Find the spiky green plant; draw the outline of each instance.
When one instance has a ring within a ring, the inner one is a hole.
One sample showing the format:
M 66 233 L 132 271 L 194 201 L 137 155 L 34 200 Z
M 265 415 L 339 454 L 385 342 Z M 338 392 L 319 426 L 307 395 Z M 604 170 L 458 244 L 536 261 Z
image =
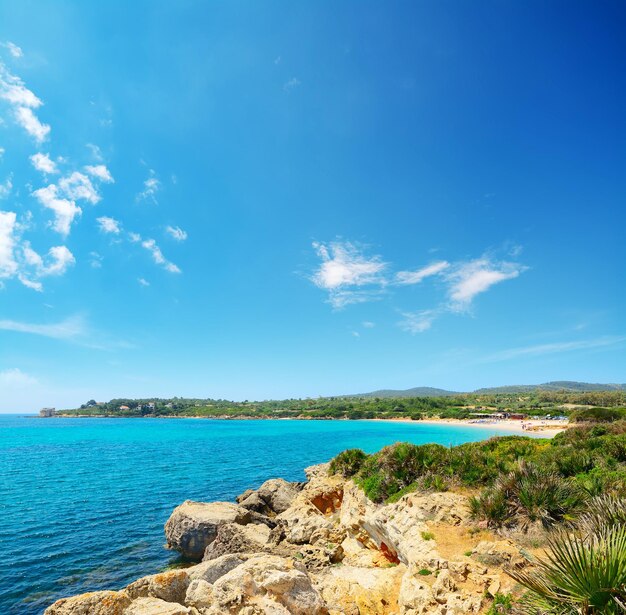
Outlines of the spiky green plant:
M 556 532 L 548 541 L 548 550 L 545 558 L 537 558 L 537 567 L 530 571 L 510 569 L 505 570 L 511 577 L 529 590 L 521 604 L 522 612 L 529 615 L 617 615 L 626 613 L 626 526 L 617 524 L 603 528 L 596 534 L 588 538 L 562 530 Z

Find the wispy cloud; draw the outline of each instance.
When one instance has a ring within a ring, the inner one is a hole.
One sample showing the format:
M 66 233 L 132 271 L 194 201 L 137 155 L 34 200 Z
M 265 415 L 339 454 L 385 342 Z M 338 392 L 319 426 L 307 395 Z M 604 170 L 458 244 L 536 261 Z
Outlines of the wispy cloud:
M 64 341 L 86 347 L 101 350 L 132 349 L 134 345 L 125 341 L 112 339 L 111 335 L 93 330 L 82 315 L 77 314 L 58 322 L 41 324 L 5 319 L 0 319 L 0 330 L 9 331 L 39 336 Z
M 86 336 L 88 332 L 84 318 L 77 315 L 56 323 L 42 324 L 31 323 L 12 320 L 4 320 L 0 319 L 0 330 L 5 330 L 36 335 L 55 339 L 68 340 L 75 340 Z
M 325 290 L 329 293 L 329 301 L 334 308 L 339 309 L 353 303 L 361 303 L 377 298 L 386 282 L 384 275 L 387 264 L 378 256 L 366 256 L 360 247 L 350 242 L 335 241 L 327 244 L 316 242 L 312 245 L 322 262 L 310 279 L 319 288 Z
M 396 273 L 395 280 L 397 284 L 406 285 L 418 284 L 426 278 L 439 274 L 450 267 L 450 263 L 446 261 L 438 261 L 414 271 L 401 271 Z
M 140 277 L 137 281 L 138 281 L 139 285 L 144 287 L 148 287 L 150 286 L 150 282 L 145 279 Z
M 461 312 L 467 310 L 476 296 L 486 291 L 491 287 L 506 280 L 517 278 L 528 267 L 512 262 L 499 262 L 493 261 L 486 257 L 482 257 L 456 266 L 446 277 L 449 284 L 449 289 L 448 293 L 450 301 L 449 308 L 453 311 Z
M 149 177 L 143 182 L 143 190 L 137 195 L 136 200 L 139 202 L 143 201 L 152 203 L 153 204 L 158 204 L 157 195 L 161 187 L 161 182 L 156 176 L 154 169 L 149 169 Z
M 6 199 L 10 195 L 13 188 L 12 175 L 11 175 L 2 183 L 0 183 L 0 199 Z
M 52 228 L 63 236 L 67 236 L 70 232 L 71 226 L 75 218 L 82 214 L 82 209 L 72 200 L 63 197 L 55 184 L 50 184 L 49 186 L 35 190 L 32 194 L 39 201 L 41 205 L 53 212 L 55 220 L 52 224 Z
M 119 221 L 113 218 L 105 216 L 97 217 L 96 221 L 98 224 L 100 231 L 106 234 L 113 234 L 118 235 L 121 231 L 121 225 Z
M 8 50 L 10 54 L 13 58 L 19 58 L 23 57 L 23 51 L 19 46 L 14 43 L 10 41 L 7 41 L 0 44 L 0 45 Z
M 171 273 L 181 273 L 180 268 L 165 258 L 161 250 L 154 239 L 146 239 L 141 242 L 141 246 L 151 254 L 155 263 L 163 267 L 167 271 Z
M 108 183 L 113 183 L 114 180 L 108 168 L 103 164 L 96 165 L 86 165 L 84 168 L 87 173 L 103 182 Z
M 406 312 L 402 313 L 403 319 L 399 324 L 402 329 L 413 334 L 425 332 L 431 328 L 433 323 L 440 314 L 440 310 L 435 309 L 413 312 Z
M 476 360 L 478 363 L 483 363 L 502 361 L 526 357 L 531 357 L 568 352 L 593 349 L 614 346 L 626 342 L 626 336 L 604 336 L 591 339 L 551 343 L 512 348 L 500 351 Z
M 0 371 L 0 386 L 20 388 L 22 387 L 31 386 L 38 384 L 37 379 L 17 368 L 11 368 Z
M 14 251 L 16 243 L 16 238 L 15 234 L 16 226 L 16 212 L 6 212 L 0 211 L 0 279 L 13 277 L 17 274 L 18 268 L 18 264 L 15 257 Z
M 29 157 L 34 168 L 39 171 L 45 174 L 54 174 L 58 173 L 58 169 L 56 163 L 50 158 L 49 154 L 45 154 L 39 152 Z
M 282 89 L 286 92 L 289 92 L 293 90 L 301 85 L 301 81 L 295 77 L 294 77 L 285 82 Z
M 188 236 L 186 231 L 177 226 L 175 227 L 171 226 L 167 226 L 165 230 L 171 237 L 177 241 L 182 241 L 186 240 Z

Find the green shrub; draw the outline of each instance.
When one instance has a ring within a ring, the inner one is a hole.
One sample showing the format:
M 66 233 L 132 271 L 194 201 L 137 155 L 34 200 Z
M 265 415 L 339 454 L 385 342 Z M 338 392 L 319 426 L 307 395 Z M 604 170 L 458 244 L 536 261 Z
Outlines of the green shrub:
M 435 536 L 432 532 L 426 531 L 422 531 L 421 534 L 421 536 L 424 540 L 429 541 L 434 539 L 436 537 Z
M 510 594 L 506 594 L 496 593 L 494 597 L 493 601 L 486 613 L 486 615 L 499 615 L 504 614 L 511 613 L 513 608 L 513 599 Z
M 347 478 L 354 476 L 361 468 L 368 455 L 360 449 L 349 449 L 342 452 L 330 461 L 330 474 L 339 474 Z
M 578 410 L 572 413 L 569 420 L 576 423 L 583 422 L 608 423 L 620 420 L 626 418 L 626 413 L 625 409 L 619 408 L 611 408 L 594 407 Z

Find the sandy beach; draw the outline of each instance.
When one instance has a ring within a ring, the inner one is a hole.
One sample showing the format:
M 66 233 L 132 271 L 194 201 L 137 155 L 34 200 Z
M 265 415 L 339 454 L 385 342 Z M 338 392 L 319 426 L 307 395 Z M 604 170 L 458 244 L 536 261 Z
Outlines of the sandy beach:
M 447 419 L 425 419 L 418 421 L 406 418 L 400 418 L 396 419 L 368 419 L 378 421 L 393 421 L 406 423 L 429 424 L 445 424 L 468 427 L 484 428 L 488 428 L 518 435 L 540 435 L 543 437 L 551 437 L 567 429 L 569 425 L 567 420 L 554 421 L 533 419 L 521 420 L 502 419 L 498 420 L 479 419 L 475 420 Z

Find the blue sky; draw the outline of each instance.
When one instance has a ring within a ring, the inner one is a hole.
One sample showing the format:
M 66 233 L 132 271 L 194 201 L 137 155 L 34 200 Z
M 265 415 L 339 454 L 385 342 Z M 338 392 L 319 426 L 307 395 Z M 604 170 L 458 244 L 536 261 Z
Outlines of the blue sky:
M 625 242 L 626 214 L 626 5 L 622 2 L 162 2 L 15 1 L 0 3 L 0 411 L 34 411 L 43 405 L 66 407 L 119 396 L 195 396 L 237 399 L 304 397 L 426 385 L 465 391 L 484 386 L 572 379 L 599 382 L 626 382 Z

